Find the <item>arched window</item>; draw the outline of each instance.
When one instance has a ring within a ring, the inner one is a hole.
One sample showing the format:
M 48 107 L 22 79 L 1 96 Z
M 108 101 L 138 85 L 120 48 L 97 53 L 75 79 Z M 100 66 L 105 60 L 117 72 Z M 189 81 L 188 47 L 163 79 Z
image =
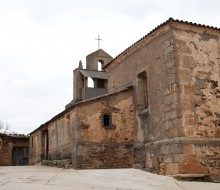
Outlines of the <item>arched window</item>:
M 103 60 L 99 60 L 98 63 L 98 71 L 102 71 L 102 68 L 104 64 L 104 61 Z
M 90 88 L 94 88 L 94 82 L 92 78 L 88 77 L 88 87 Z

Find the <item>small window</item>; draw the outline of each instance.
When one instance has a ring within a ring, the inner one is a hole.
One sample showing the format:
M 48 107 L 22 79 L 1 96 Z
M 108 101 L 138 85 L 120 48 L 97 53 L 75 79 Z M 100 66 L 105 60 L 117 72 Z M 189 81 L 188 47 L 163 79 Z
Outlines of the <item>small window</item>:
M 0 137 L 0 148 L 2 148 L 2 139 Z
M 102 124 L 104 128 L 111 128 L 112 126 L 111 119 L 111 115 L 107 113 L 106 113 L 102 115 Z

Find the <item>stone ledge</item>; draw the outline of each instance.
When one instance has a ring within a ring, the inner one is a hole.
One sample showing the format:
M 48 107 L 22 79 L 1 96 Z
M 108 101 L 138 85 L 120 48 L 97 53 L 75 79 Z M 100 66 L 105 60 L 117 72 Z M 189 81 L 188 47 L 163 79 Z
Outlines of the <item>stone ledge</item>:
M 72 168 L 72 160 L 70 159 L 66 159 L 64 160 L 42 160 L 41 165 L 56 167 L 68 169 L 68 168 Z
M 152 142 L 148 142 L 145 144 L 146 148 L 147 146 L 158 145 L 162 145 L 179 144 L 194 144 L 211 145 L 220 145 L 220 138 L 206 137 L 175 137 L 173 138 L 169 138 Z
M 205 174 L 179 174 L 175 175 L 170 175 L 177 180 L 184 181 L 196 181 L 209 182 L 220 183 L 220 177 L 218 176 L 209 176 Z

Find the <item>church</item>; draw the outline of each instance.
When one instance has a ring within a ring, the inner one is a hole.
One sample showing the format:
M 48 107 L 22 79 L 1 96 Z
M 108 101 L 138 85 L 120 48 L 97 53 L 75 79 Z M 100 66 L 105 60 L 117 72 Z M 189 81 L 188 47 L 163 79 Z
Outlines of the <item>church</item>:
M 86 57 L 86 68 L 83 68 L 81 60 L 78 67 L 73 72 L 73 100 L 66 105 L 65 109 L 30 133 L 30 154 L 29 161 L 31 165 L 41 162 L 46 165 L 79 169 L 120 168 L 136 168 L 163 175 L 176 175 L 180 174 L 189 175 L 199 175 L 220 176 L 220 38 L 220 29 L 214 27 L 177 20 L 170 18 L 114 58 L 100 48 Z

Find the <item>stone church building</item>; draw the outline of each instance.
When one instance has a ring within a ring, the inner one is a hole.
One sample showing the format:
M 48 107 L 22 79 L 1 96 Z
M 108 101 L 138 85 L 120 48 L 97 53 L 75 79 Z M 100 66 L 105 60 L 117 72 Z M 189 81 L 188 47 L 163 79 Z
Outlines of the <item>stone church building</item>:
M 72 167 L 76 169 L 105 168 L 127 168 L 131 167 L 138 168 L 163 175 L 190 174 L 220 175 L 220 29 L 203 25 L 176 20 L 170 18 L 113 59 L 110 55 L 101 49 L 90 54 L 86 58 L 86 66 L 84 70 L 81 61 L 78 68 L 73 71 L 73 99 L 66 107 L 64 111 L 58 114 L 35 130 L 30 135 L 30 164 L 34 164 L 48 159 L 52 165 L 65 160 L 71 160 Z M 88 87 L 88 79 L 94 82 L 92 87 Z

